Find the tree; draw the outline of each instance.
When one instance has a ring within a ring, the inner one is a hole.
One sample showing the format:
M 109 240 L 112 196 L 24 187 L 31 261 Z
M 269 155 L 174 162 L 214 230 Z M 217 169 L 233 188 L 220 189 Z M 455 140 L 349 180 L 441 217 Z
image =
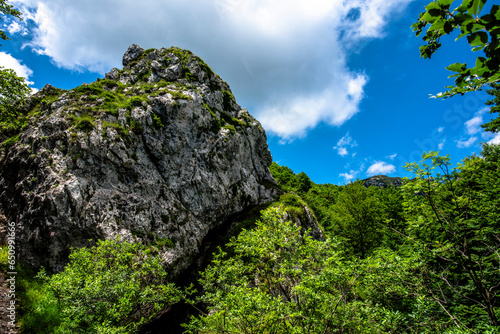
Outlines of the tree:
M 269 168 L 270 171 L 272 175 L 283 189 L 288 191 L 292 190 L 293 186 L 295 182 L 296 174 L 289 168 L 285 166 L 280 166 L 275 162 L 273 162 Z
M 489 113 L 493 114 L 495 113 L 499 114 L 496 118 L 480 126 L 486 130 L 484 131 L 495 132 L 499 132 L 500 130 L 500 84 L 496 83 L 490 84 L 491 88 L 485 91 L 494 98 L 486 102 L 486 104 L 491 106 Z
M 294 186 L 300 193 L 305 194 L 310 190 L 313 185 L 313 183 L 310 179 L 304 172 L 301 172 L 295 176 L 295 182 Z
M 479 90 L 483 86 L 494 83 L 500 80 L 500 43 L 499 39 L 500 29 L 500 6 L 495 4 L 491 8 L 490 13 L 479 16 L 487 0 L 463 0 L 459 6 L 453 10 L 449 10 L 454 0 L 438 0 L 430 3 L 425 7 L 425 12 L 421 13 L 418 21 L 411 26 L 418 36 L 422 33 L 425 27 L 429 26 L 423 39 L 427 44 L 420 47 L 420 53 L 422 57 L 429 58 L 441 47 L 440 38 L 459 29 L 460 33 L 456 40 L 467 36 L 467 40 L 473 51 L 483 51 L 484 56 L 478 56 L 474 66 L 468 67 L 466 63 L 454 63 L 446 68 L 455 73 L 449 77 L 455 77 L 455 86 L 447 86 L 447 92 L 437 94 L 437 97 L 447 98 L 457 94 L 463 94 L 467 92 Z
M 6 129 L 10 129 L 12 124 L 16 122 L 19 114 L 15 107 L 19 107 L 31 91 L 31 90 L 23 77 L 18 77 L 12 69 L 6 69 L 0 66 L 0 138 L 4 137 L 1 132 Z M 7 15 L 11 15 L 20 20 L 22 20 L 20 12 L 7 3 L 7 0 L 0 0 L 0 13 Z M 9 38 L 2 29 L 0 31 L 0 38 L 7 41 Z M 17 101 L 17 106 L 12 105 Z
M 336 202 L 332 207 L 333 215 L 333 220 L 331 229 L 334 234 L 346 238 L 355 255 L 365 258 L 372 249 L 381 241 L 380 228 L 385 219 L 384 205 L 374 196 L 374 191 L 378 190 L 377 188 L 369 189 L 363 186 L 361 180 L 347 185 L 339 195 Z
M 337 198 L 340 191 L 341 187 L 337 185 L 327 184 L 313 184 L 312 188 L 302 197 L 307 204 L 314 212 L 318 220 L 319 225 L 325 229 L 330 226 L 331 218 L 331 212 L 330 208 L 335 202 Z
M 406 219 L 403 207 L 403 194 L 400 187 L 389 186 L 389 187 L 377 189 L 373 194 L 377 200 L 381 203 L 384 211 L 384 221 L 380 223 L 383 227 L 380 231 L 380 239 L 379 241 L 382 247 L 386 248 L 395 249 L 405 241 L 404 235 L 395 232 L 403 230 L 406 226 Z
M 0 87 L 1 91 L 0 98 L 0 113 L 12 113 L 13 106 L 14 102 L 24 99 L 30 92 L 31 90 L 23 77 L 18 77 L 15 72 L 11 69 L 6 69 L 0 66 Z
M 464 160 L 463 164 L 452 170 L 448 157 L 440 157 L 436 151 L 424 154 L 422 163 L 411 163 L 406 167 L 417 176 L 403 186 L 405 200 L 404 204 L 408 215 L 408 227 L 406 231 L 411 242 L 419 249 L 426 263 L 425 282 L 428 295 L 433 299 L 459 328 L 470 328 L 486 332 L 486 324 L 497 327 L 500 325 L 498 318 L 500 285 L 498 270 L 500 266 L 500 182 L 500 145 L 483 145 L 482 157 L 473 156 Z
M 5 15 L 10 15 L 22 21 L 21 12 L 14 8 L 13 5 L 8 4 L 6 0 L 0 0 L 0 13 L 1 13 Z M 6 35 L 5 31 L 0 29 L 0 38 L 4 40 L 6 40 L 11 39 Z M 1 21 L 2 17 L 0 17 Z
M 19 131 L 27 122 L 27 115 L 20 112 L 20 108 L 24 103 L 26 98 L 31 90 L 22 77 L 18 77 L 12 69 L 5 69 L 0 66 L 0 143 L 4 146 L 9 146 L 18 139 L 17 135 Z
M 324 242 L 313 239 L 292 222 L 284 220 L 283 207 L 265 210 L 255 229 L 245 230 L 228 244 L 225 252 L 221 250 L 215 257 L 213 263 L 202 273 L 200 282 L 205 293 L 199 300 L 208 306 L 208 312 L 192 319 L 187 326 L 187 333 L 375 333 L 432 332 L 436 327 L 432 315 L 428 313 L 430 305 L 423 299 L 415 299 L 407 285 L 420 286 L 419 277 L 412 272 L 420 263 L 414 255 L 401 257 L 390 251 L 379 252 L 369 259 L 347 259 L 338 241 L 331 239 Z
M 152 255 L 150 250 L 138 243 L 122 242 L 118 240 L 99 241 L 95 247 L 74 249 L 69 257 L 69 263 L 61 273 L 56 274 L 49 278 L 42 269 L 38 276 L 44 278 L 58 300 L 58 304 L 61 310 L 62 323 L 55 333 L 127 333 L 136 332 L 140 325 L 167 310 L 182 298 L 182 293 L 171 283 L 165 281 L 166 274 L 161 257 Z

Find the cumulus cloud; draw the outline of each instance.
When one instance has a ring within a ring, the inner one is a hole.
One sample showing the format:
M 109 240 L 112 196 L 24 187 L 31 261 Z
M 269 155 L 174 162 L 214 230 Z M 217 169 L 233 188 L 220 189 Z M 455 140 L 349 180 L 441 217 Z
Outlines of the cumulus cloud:
M 476 137 L 472 137 L 467 140 L 458 140 L 457 143 L 457 147 L 460 148 L 467 148 L 472 146 L 477 140 L 477 138 Z
M 393 165 L 382 161 L 379 161 L 374 163 L 368 168 L 367 172 L 366 172 L 368 176 L 371 176 L 381 174 L 390 174 L 395 172 L 397 168 Z
M 357 48 L 362 40 L 381 37 L 391 17 L 413 0 L 276 0 L 272 1 L 252 0 L 193 0 L 145 1 L 138 6 L 136 0 L 96 0 L 78 1 L 56 0 L 13 0 L 14 4 L 30 12 L 28 16 L 34 23 L 34 36 L 29 46 L 38 53 L 49 56 L 60 67 L 76 70 L 88 70 L 104 73 L 114 67 L 121 67 L 121 56 L 130 44 L 135 43 L 145 48 L 176 46 L 189 49 L 201 57 L 230 84 L 239 103 L 248 108 L 262 123 L 267 130 L 287 140 L 306 135 L 308 130 L 322 123 L 340 126 L 358 112 L 368 78 L 364 73 L 353 71 L 347 65 L 345 59 L 350 48 Z M 12 26 L 13 31 L 21 28 Z
M 349 148 L 356 147 L 357 145 L 356 141 L 351 138 L 348 132 L 346 135 L 341 138 L 333 148 L 335 149 L 340 156 L 345 156 L 349 154 L 348 150 L 346 149 Z
M 483 117 L 480 115 L 479 115 L 465 122 L 466 129 L 468 134 L 471 135 L 473 135 L 481 131 L 481 127 L 480 126 L 483 122 Z
M 488 144 L 493 144 L 500 145 L 500 133 L 496 133 L 494 137 L 490 140 L 489 139 Z
M 349 181 L 356 179 L 359 174 L 359 171 L 357 171 L 351 170 L 350 172 L 342 173 L 339 174 L 339 177 L 343 178 L 346 183 Z
M 33 74 L 32 70 L 26 66 L 20 63 L 20 61 L 15 58 L 11 55 L 7 53 L 3 52 L 0 52 L 0 66 L 4 66 L 3 67 L 8 69 L 12 69 L 16 72 L 17 76 L 27 79 Z M 32 82 L 27 81 L 28 84 L 32 84 Z
M 444 148 L 444 145 L 446 141 L 446 139 L 442 139 L 444 140 L 438 144 L 438 149 L 441 150 Z

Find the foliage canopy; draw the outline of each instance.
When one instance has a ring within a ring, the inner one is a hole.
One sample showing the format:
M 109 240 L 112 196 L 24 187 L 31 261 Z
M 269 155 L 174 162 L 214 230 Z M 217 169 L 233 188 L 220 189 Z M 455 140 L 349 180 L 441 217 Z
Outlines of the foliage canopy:
M 471 156 L 455 169 L 450 169 L 449 157 L 440 157 L 436 152 L 425 153 L 422 163 L 411 163 L 406 167 L 415 174 L 416 178 L 404 186 L 405 203 L 409 223 L 406 232 L 416 247 L 420 249 L 426 264 L 426 288 L 428 293 L 450 317 L 457 326 L 476 328 L 482 324 L 488 323 L 493 326 L 499 326 L 498 315 L 498 294 L 500 290 L 498 279 L 500 240 L 500 161 L 500 145 L 484 145 L 481 157 Z
M 22 21 L 21 12 L 14 8 L 13 5 L 8 4 L 7 0 L 0 0 L 0 13 L 4 15 L 9 15 L 14 17 Z M 4 40 L 6 40 L 11 39 L 6 35 L 5 31 L 0 29 L 0 38 Z M 1 20 L 4 17 L 0 17 L 0 22 Z
M 451 5 L 455 0 L 437 0 L 429 3 L 425 8 L 425 12 L 421 13 L 417 22 L 411 25 L 417 36 L 421 35 L 424 29 L 428 27 L 423 39 L 427 44 L 420 47 L 420 53 L 422 57 L 429 58 L 441 47 L 440 38 L 457 30 L 461 33 L 456 40 L 466 37 L 468 44 L 472 47 L 472 51 L 482 51 L 485 55 L 477 57 L 474 66 L 469 66 L 465 63 L 456 63 L 449 65 L 447 69 L 456 73 L 450 76 L 455 78 L 455 85 L 446 87 L 446 92 L 437 94 L 437 96 L 445 98 L 455 95 L 477 90 L 486 85 L 494 83 L 500 80 L 500 43 L 499 39 L 500 29 L 500 6 L 495 4 L 491 8 L 490 12 L 480 16 L 487 0 L 463 0 L 459 6 L 451 11 Z

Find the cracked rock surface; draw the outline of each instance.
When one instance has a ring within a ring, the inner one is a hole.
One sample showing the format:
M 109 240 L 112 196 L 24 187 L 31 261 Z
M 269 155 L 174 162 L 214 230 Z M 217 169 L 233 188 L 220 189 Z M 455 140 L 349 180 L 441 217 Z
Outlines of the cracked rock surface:
M 123 56 L 123 70 L 112 69 L 104 79 L 66 91 L 47 86 L 30 98 L 23 108 L 24 113 L 30 115 L 29 123 L 19 134 L 13 146 L 3 148 L 0 154 L 0 212 L 17 225 L 17 253 L 21 259 L 35 267 L 44 266 L 53 272 L 62 270 L 71 248 L 92 245 L 98 239 L 113 239 L 119 237 L 125 240 L 141 241 L 162 255 L 173 278 L 189 266 L 197 256 L 202 242 L 208 232 L 247 208 L 272 201 L 277 196 L 276 185 L 268 169 L 272 161 L 264 131 L 259 122 L 237 104 L 228 85 L 201 60 L 190 52 L 176 48 L 144 50 L 133 44 Z

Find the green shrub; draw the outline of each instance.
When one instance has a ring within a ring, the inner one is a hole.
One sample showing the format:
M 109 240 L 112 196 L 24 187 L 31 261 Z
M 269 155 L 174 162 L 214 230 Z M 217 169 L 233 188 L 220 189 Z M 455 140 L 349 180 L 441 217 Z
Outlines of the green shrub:
M 192 100 L 192 97 L 182 93 L 183 92 L 177 91 L 169 91 L 169 92 L 175 100 L 176 99 L 183 99 Z
M 171 240 L 168 238 L 160 238 L 155 241 L 154 245 L 161 248 L 165 247 L 166 249 L 170 249 L 174 247 L 175 247 L 175 243 Z
M 61 324 L 54 333 L 135 333 L 140 326 L 156 316 L 165 308 L 179 301 L 182 297 L 182 293 L 171 283 L 165 282 L 166 273 L 160 257 L 147 255 L 143 246 L 137 243 L 123 242 L 119 240 L 98 241 L 96 246 L 89 248 L 73 249 L 69 257 L 69 262 L 64 271 L 49 278 L 42 269 L 38 276 L 46 280 L 46 285 L 54 294 L 60 307 Z
M 422 284 L 412 271 L 420 264 L 415 259 L 415 254 L 410 254 L 406 257 L 399 257 L 391 251 L 379 252 L 374 257 L 362 261 L 346 259 L 339 246 L 339 242 L 331 239 L 321 242 L 303 234 L 300 227 L 289 221 L 284 221 L 283 208 L 273 208 L 263 211 L 261 219 L 253 230 L 244 230 L 227 245 L 227 251 L 219 250 L 211 264 L 201 275 L 200 282 L 205 293 L 197 300 L 208 306 L 208 311 L 198 317 L 192 317 L 186 327 L 188 333 L 383 333 L 424 332 L 436 333 L 432 316 L 429 312 L 429 300 L 415 300 L 408 286 Z M 403 308 L 408 314 L 402 313 Z
M 19 313 L 20 317 L 19 321 L 22 334 L 51 334 L 56 332 L 61 323 L 61 311 L 54 293 L 45 282 L 45 280 L 36 275 L 30 270 L 18 264 L 17 269 L 18 274 L 17 279 L 19 289 L 18 290 L 20 303 Z M 43 269 L 40 275 L 45 276 Z
M 115 129 L 120 137 L 127 137 L 129 134 L 129 130 L 120 125 L 120 124 L 104 121 L 103 124 L 104 133 L 106 133 L 106 129 L 108 128 L 112 128 Z
M 92 116 L 88 115 L 84 115 L 82 116 L 73 116 L 72 119 L 73 124 L 74 122 L 74 127 L 77 129 L 87 133 L 91 131 L 95 128 L 94 118 Z

